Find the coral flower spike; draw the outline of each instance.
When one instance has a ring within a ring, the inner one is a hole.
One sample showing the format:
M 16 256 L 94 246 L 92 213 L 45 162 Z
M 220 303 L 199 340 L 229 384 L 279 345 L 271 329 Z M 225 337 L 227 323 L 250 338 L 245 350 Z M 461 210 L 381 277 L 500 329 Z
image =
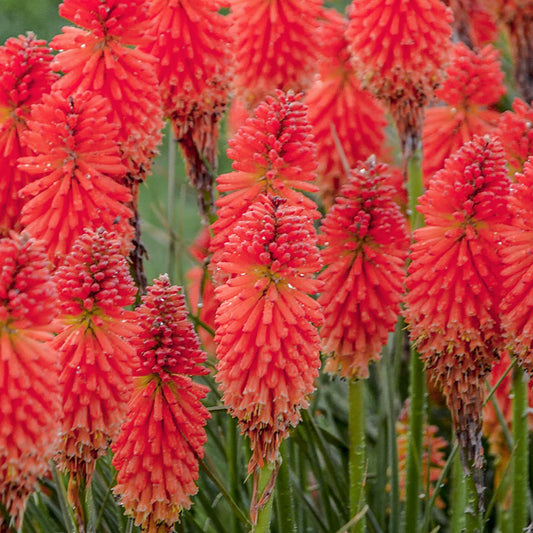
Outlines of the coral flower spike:
M 233 40 L 235 63 L 235 75 L 234 82 L 237 94 L 251 109 L 268 94 L 273 94 L 275 89 L 301 91 L 306 89 L 310 84 L 316 68 L 318 37 L 317 29 L 321 8 L 322 0 L 230 0 L 232 23 L 231 31 Z
M 217 164 L 217 147 L 219 122 L 228 99 L 230 73 L 229 18 L 218 13 L 221 4 L 220 0 L 149 0 L 152 42 L 143 49 L 158 59 L 156 65 L 165 116 L 171 120 L 175 138 L 179 143 L 185 157 L 187 174 L 191 183 L 198 191 L 199 206 L 204 216 L 210 213 L 213 207 L 212 183 Z
M 397 127 L 405 160 L 418 148 L 423 120 L 423 107 L 433 95 L 433 91 L 440 83 L 444 73 L 443 69 L 449 55 L 452 12 L 439 0 L 352 0 L 347 35 L 352 52 L 359 61 L 364 86 L 368 86 L 378 97 L 387 103 Z
M 254 117 L 247 119 L 234 138 L 229 141 L 228 157 L 233 159 L 233 172 L 220 175 L 217 180 L 217 190 L 225 196 L 220 196 L 216 203 L 218 207 L 218 219 L 212 226 L 214 235 L 210 246 L 213 253 L 212 263 L 217 264 L 223 246 L 233 231 L 234 226 L 254 201 L 262 194 L 268 193 L 284 198 L 291 204 L 302 204 L 308 211 L 308 216 L 319 218 L 315 202 L 301 192 L 317 192 L 318 188 L 312 182 L 316 177 L 316 148 L 312 140 L 311 127 L 307 120 L 307 108 L 300 102 L 302 95 L 296 95 L 290 90 L 287 94 L 277 90 L 276 97 L 268 97 L 255 109 Z
M 321 25 L 321 59 L 319 65 L 319 77 L 311 87 L 305 97 L 305 103 L 308 107 L 308 117 L 317 146 L 318 174 L 322 197 L 329 206 L 347 177 L 342 154 L 345 154 L 348 168 L 354 168 L 360 160 L 366 160 L 372 153 L 379 157 L 384 155 L 384 129 L 386 125 L 384 109 L 371 93 L 363 89 L 354 69 L 352 59 L 347 47 L 347 41 L 344 35 L 348 21 L 334 9 L 323 11 L 324 20 Z
M 0 234 L 10 229 L 20 230 L 20 214 L 23 203 L 17 192 L 28 182 L 28 176 L 17 167 L 17 161 L 20 156 L 29 155 L 31 152 L 21 138 L 30 112 L 30 106 L 40 101 L 43 94 L 47 93 L 58 76 L 52 72 L 50 65 L 52 58 L 50 51 L 43 40 L 37 40 L 32 33 L 27 35 L 9 39 L 4 46 L 0 47 Z
M 198 477 L 199 459 L 203 457 L 203 446 L 206 440 L 204 427 L 210 415 L 201 402 L 208 388 L 195 382 L 189 377 L 209 373 L 202 365 L 206 357 L 199 347 L 198 339 L 188 319 L 183 296 L 178 287 L 171 285 L 165 274 L 154 281 L 136 312 L 141 330 L 136 340 L 137 354 L 134 372 L 135 378 L 133 395 L 129 405 L 128 418 L 114 447 L 113 465 L 118 469 L 115 493 L 120 496 L 122 505 L 144 532 L 155 533 L 171 531 L 173 524 L 179 520 L 181 510 L 191 505 L 190 496 L 197 492 L 195 482 Z
M 324 309 L 325 323 L 321 330 L 323 342 L 323 352 L 331 355 L 326 364 L 325 370 L 350 378 L 367 378 L 369 361 L 378 360 L 382 346 L 386 343 L 389 332 L 393 331 L 400 311 L 399 305 L 403 295 L 403 286 L 408 245 L 407 223 L 394 199 L 395 189 L 387 183 L 388 167 L 371 159 L 352 172 L 348 183 L 344 185 L 322 224 L 319 242 L 324 245 L 322 259 L 326 267 L 319 277 L 324 283 L 324 289 L 318 300 Z
M 52 345 L 60 352 L 61 364 L 60 382 L 63 396 L 62 437 L 58 460 L 61 467 L 71 472 L 71 485 L 90 482 L 97 458 L 105 453 L 110 443 L 116 436 L 126 414 L 132 363 L 135 352 L 130 340 L 138 331 L 131 311 L 125 311 L 124 307 L 132 304 L 135 300 L 136 289 L 130 274 L 127 262 L 121 252 L 121 243 L 115 234 L 100 229 L 96 232 L 88 231 L 77 240 L 64 265 L 57 269 L 54 275 L 60 296 L 59 301 L 64 328 L 53 340 Z
M 221 303 L 215 316 L 218 365 L 216 379 L 224 393 L 223 400 L 232 415 L 238 419 L 242 432 L 249 436 L 253 453 L 247 469 L 251 472 L 277 459 L 280 442 L 288 436 L 289 428 L 299 422 L 301 409 L 307 407 L 309 395 L 314 391 L 314 381 L 318 374 L 320 342 L 317 330 L 323 319 L 319 304 L 311 296 L 319 291 L 321 283 L 313 277 L 321 266 L 314 227 L 303 206 L 291 204 L 281 198 L 261 195 L 236 226 L 225 247 L 219 268 L 230 277 L 225 284 L 216 288 L 217 297 Z
M 50 47 L 61 52 L 54 58 L 54 67 L 65 74 L 56 85 L 68 95 L 87 90 L 104 96 L 110 101 L 109 120 L 120 125 L 119 140 L 124 161 L 132 178 L 143 179 L 150 166 L 150 162 L 156 153 L 156 147 L 161 140 L 162 116 L 161 104 L 154 66 L 155 59 L 137 48 L 150 42 L 149 31 L 151 21 L 149 17 L 147 3 L 143 0 L 64 0 L 59 9 L 59 14 L 82 28 L 63 27 L 63 34 L 54 37 L 50 43 Z
M 61 263 L 72 248 L 74 242 L 88 227 L 94 229 L 102 227 L 110 231 L 115 229 L 120 233 L 126 249 L 131 233 L 128 221 L 133 212 L 123 204 L 132 199 L 128 189 L 118 182 L 126 169 L 122 164 L 117 145 L 118 124 L 108 121 L 110 106 L 108 101 L 103 97 L 87 91 L 67 98 L 62 92 L 56 90 L 44 96 L 43 103 L 34 106 L 27 130 L 23 136 L 24 141 L 35 155 L 20 158 L 20 168 L 36 178 L 20 192 L 28 200 L 23 208 L 22 220 L 30 234 L 46 242 L 50 259 L 56 263 Z
M 502 263 L 498 253 L 502 246 L 499 231 L 501 225 L 508 223 L 507 197 L 509 186 L 501 144 L 496 140 L 476 137 L 446 161 L 444 169 L 436 174 L 427 191 L 421 198 L 419 210 L 425 215 L 426 226 L 415 231 L 408 276 L 406 283 L 409 292 L 406 297 L 406 318 L 411 331 L 411 337 L 428 369 L 429 376 L 443 388 L 452 414 L 455 428 L 467 463 L 480 468 L 482 461 L 481 434 L 481 415 L 484 390 L 483 379 L 490 370 L 502 345 L 499 311 Z
M 527 371 L 529 375 L 533 375 L 533 307 L 531 297 L 533 286 L 531 279 L 533 264 L 531 252 L 533 237 L 533 156 L 526 161 L 523 172 L 516 174 L 509 202 L 513 217 L 512 223 L 504 233 L 505 243 L 502 254 L 505 267 L 502 273 L 504 297 L 501 305 L 502 323 L 509 346 L 523 368 Z
M 441 87 L 434 94 L 446 104 L 427 108 L 423 131 L 423 142 L 424 152 L 423 169 L 426 185 L 433 175 L 444 166 L 444 161 L 464 144 L 472 139 L 474 135 L 483 135 L 495 132 L 500 114 L 489 107 L 495 104 L 506 91 L 503 81 L 504 75 L 500 68 L 498 51 L 489 44 L 477 52 L 470 50 L 461 42 L 454 47 L 452 61 L 447 70 L 448 77 Z
M 53 332 L 57 326 L 53 321 L 57 313 L 57 293 L 50 275 L 49 263 L 43 246 L 26 235 L 21 237 L 13 233 L 9 238 L 0 239 L 0 467 L 0 501 L 3 507 L 14 520 L 14 525 L 18 530 L 27 498 L 38 486 L 37 478 L 43 476 L 49 469 L 48 463 L 55 452 L 58 442 L 60 410 L 59 378 L 59 357 L 47 343 L 53 336 Z M 12 531 L 4 519 L 4 513 L 0 513 L 0 531 Z

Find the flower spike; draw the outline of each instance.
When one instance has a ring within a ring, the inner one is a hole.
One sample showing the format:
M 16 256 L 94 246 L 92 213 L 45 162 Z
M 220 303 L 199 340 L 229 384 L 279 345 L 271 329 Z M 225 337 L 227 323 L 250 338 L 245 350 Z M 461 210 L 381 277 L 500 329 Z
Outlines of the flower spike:
M 351 172 L 349 182 L 344 185 L 322 224 L 319 242 L 324 245 L 322 259 L 326 267 L 319 277 L 324 283 L 324 289 L 318 300 L 324 309 L 325 323 L 321 330 L 323 342 L 323 352 L 332 356 L 327 360 L 325 370 L 350 378 L 367 378 L 369 361 L 377 360 L 390 332 L 394 330 L 400 310 L 399 304 L 402 298 L 408 244 L 407 221 L 394 200 L 395 189 L 388 184 L 388 167 L 378 163 L 372 158 Z
M 95 232 L 89 230 L 79 237 L 64 264 L 55 271 L 54 279 L 57 283 L 63 328 L 53 341 L 52 346 L 60 353 L 61 365 L 60 383 L 62 388 L 63 410 L 61 435 L 62 441 L 57 460 L 61 468 L 70 471 L 72 483 L 90 483 L 96 459 L 105 453 L 110 443 L 116 436 L 126 413 L 132 369 L 132 359 L 135 353 L 130 341 L 137 331 L 132 312 L 123 310 L 125 306 L 134 304 L 136 292 L 126 259 L 121 252 L 121 242 L 115 234 L 100 229 Z
M 502 246 L 499 231 L 501 225 L 509 222 L 507 199 L 509 185 L 501 143 L 489 138 L 476 137 L 446 161 L 444 169 L 436 174 L 425 194 L 421 197 L 419 210 L 425 216 L 426 226 L 415 231 L 406 286 L 410 291 L 406 297 L 406 318 L 411 331 L 411 338 L 425 363 L 430 377 L 442 387 L 451 410 L 455 428 L 466 462 L 478 469 L 482 463 L 481 432 L 481 415 L 484 392 L 483 379 L 490 370 L 503 346 L 499 312 L 502 261 L 499 255 Z
M 210 415 L 201 402 L 208 388 L 195 382 L 189 376 L 209 373 L 202 365 L 206 356 L 199 348 L 198 338 L 188 320 L 183 296 L 178 287 L 170 285 L 167 275 L 159 277 L 149 288 L 141 306 L 136 311 L 141 330 L 135 342 L 137 350 L 134 366 L 135 377 L 133 395 L 129 404 L 128 420 L 122 426 L 120 435 L 114 447 L 113 465 L 118 469 L 117 484 L 114 489 L 126 511 L 145 532 L 170 531 L 179 518 L 181 510 L 191 505 L 190 496 L 197 492 L 195 483 L 206 437 L 204 427 Z
M 49 472 L 48 464 L 55 452 L 58 442 L 60 410 L 59 373 L 59 356 L 48 344 L 57 327 L 55 323 L 57 292 L 50 275 L 50 266 L 43 245 L 26 235 L 22 236 L 12 233 L 9 237 L 0 239 L 0 377 L 0 478 L 0 503 L 13 518 L 15 527 L 19 528 L 27 497 L 38 488 L 38 478 Z M 0 512 L 0 530 L 7 531 L 11 529 Z
M 319 304 L 310 296 L 319 291 L 321 283 L 312 277 L 321 266 L 313 224 L 303 205 L 294 205 L 279 197 L 261 195 L 237 224 L 225 247 L 219 266 L 222 272 L 231 277 L 215 290 L 220 303 L 215 319 L 218 365 L 216 379 L 224 393 L 223 400 L 232 415 L 238 419 L 242 432 L 249 436 L 253 453 L 248 466 L 249 473 L 277 459 L 280 443 L 288 434 L 289 428 L 299 422 L 301 409 L 307 407 L 309 395 L 314 391 L 314 381 L 318 374 L 320 341 L 317 330 L 323 319 Z

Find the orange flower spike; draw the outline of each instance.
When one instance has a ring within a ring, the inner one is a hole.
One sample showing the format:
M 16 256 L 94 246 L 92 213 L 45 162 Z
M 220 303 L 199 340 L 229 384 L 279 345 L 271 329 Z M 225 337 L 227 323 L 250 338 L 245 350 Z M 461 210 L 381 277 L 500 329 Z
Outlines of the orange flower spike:
M 59 9 L 59 14 L 82 28 L 64 27 L 63 34 L 54 37 L 50 43 L 51 48 L 59 51 L 53 63 L 55 69 L 65 74 L 56 85 L 68 95 L 88 90 L 104 96 L 110 101 L 109 120 L 120 125 L 119 136 L 121 151 L 130 174 L 142 178 L 149 169 L 151 160 L 157 152 L 156 146 L 161 142 L 162 112 L 157 80 L 154 68 L 155 59 L 137 48 L 150 42 L 149 32 L 151 21 L 149 17 L 147 3 L 143 0 L 64 0 Z
M 437 173 L 425 194 L 421 197 L 419 210 L 425 216 L 426 226 L 415 231 L 406 286 L 410 291 L 406 297 L 406 318 L 411 331 L 411 337 L 420 353 L 433 380 L 441 385 L 447 398 L 461 446 L 480 467 L 482 449 L 480 438 L 482 404 L 484 392 L 483 378 L 490 370 L 495 360 L 495 352 L 503 347 L 498 313 L 501 296 L 501 236 L 498 232 L 502 224 L 508 224 L 507 194 L 509 186 L 501 144 L 494 139 L 475 137 L 446 161 L 444 169 Z
M 150 0 L 149 11 L 152 21 L 151 32 L 152 40 L 150 44 L 141 48 L 158 59 L 156 65 L 165 116 L 170 119 L 176 139 L 180 144 L 185 160 L 187 174 L 191 183 L 198 191 L 198 199 L 201 213 L 208 219 L 213 210 L 212 180 L 217 166 L 217 146 L 220 120 L 227 104 L 230 74 L 229 18 L 218 13 L 221 4 L 220 0 Z
M 378 97 L 387 103 L 398 130 L 404 155 L 408 156 L 418 147 L 423 123 L 423 108 L 430 99 L 443 78 L 443 68 L 448 59 L 451 43 L 451 11 L 439 0 L 352 0 L 347 36 L 352 53 L 358 59 L 364 86 L 368 86 Z
M 273 94 L 275 89 L 301 91 L 306 89 L 310 84 L 316 68 L 318 39 L 317 28 L 322 9 L 322 0 L 230 0 L 232 25 L 231 29 L 235 60 L 235 74 L 234 81 L 237 95 L 245 100 L 251 109 L 268 94 Z
M 503 81 L 504 75 L 500 68 L 499 51 L 489 44 L 477 52 L 471 50 L 461 42 L 454 46 L 452 61 L 446 71 L 448 77 L 441 87 L 435 91 L 435 95 L 447 105 L 427 108 L 423 131 L 423 141 L 424 151 L 423 168 L 426 186 L 434 173 L 443 168 L 444 162 L 448 157 L 476 135 L 482 135 L 495 132 L 500 114 L 488 107 L 495 104 L 506 91 Z
M 236 226 L 225 247 L 219 268 L 231 278 L 215 289 L 220 304 L 216 316 L 216 334 L 218 365 L 216 379 L 223 393 L 223 400 L 232 415 L 238 419 L 241 429 L 251 440 L 252 457 L 248 467 L 250 473 L 267 462 L 275 462 L 282 439 L 286 438 L 290 427 L 296 425 L 300 419 L 300 409 L 307 407 L 309 395 L 314 391 L 314 381 L 318 375 L 320 340 L 317 329 L 324 319 L 319 305 L 311 296 L 320 290 L 322 283 L 313 277 L 321 265 L 313 222 L 302 205 L 293 205 L 280 197 L 261 196 L 249 209 Z
M 128 420 L 124 424 L 114 448 L 113 464 L 118 470 L 115 492 L 119 496 L 127 514 L 133 516 L 136 524 L 149 533 L 169 531 L 178 520 L 182 508 L 190 508 L 190 497 L 197 492 L 195 482 L 198 477 L 198 460 L 203 457 L 203 446 L 206 440 L 204 427 L 210 415 L 201 402 L 209 389 L 191 380 L 190 375 L 202 375 L 209 372 L 202 365 L 206 354 L 200 350 L 198 340 L 191 325 L 187 320 L 187 312 L 180 288 L 171 286 L 167 276 L 160 276 L 148 290 L 142 305 L 135 311 L 142 330 L 136 340 L 137 353 L 133 396 L 129 404 Z
M 503 278 L 503 299 L 501 305 L 502 324 L 509 347 L 517 358 L 520 364 L 529 374 L 533 376 L 533 305 L 531 301 L 533 286 L 531 275 L 533 264 L 529 251 L 533 241 L 533 195 L 532 191 L 533 183 L 533 156 L 525 162 L 523 172 L 515 175 L 516 182 L 512 187 L 512 192 L 509 199 L 509 206 L 513 216 L 512 222 L 503 235 L 505 245 L 502 250 L 502 256 L 505 267 L 502 272 Z
M 228 238 L 233 232 L 234 226 L 254 201 L 262 194 L 267 193 L 285 198 L 291 204 L 303 204 L 312 218 L 320 218 L 315 203 L 301 192 L 317 192 L 318 188 L 312 183 L 316 177 L 316 149 L 311 136 L 311 128 L 306 119 L 307 109 L 300 101 L 302 96 L 289 92 L 276 91 L 276 97 L 268 97 L 256 109 L 253 117 L 249 118 L 229 142 L 228 157 L 233 159 L 233 172 L 220 175 L 217 179 L 219 193 L 225 195 L 219 197 L 216 203 L 218 207 L 218 219 L 212 226 L 214 236 L 211 242 L 211 249 L 214 253 L 212 261 L 215 265 L 220 258 L 221 250 Z
M 54 274 L 60 297 L 59 301 L 64 328 L 54 339 L 51 345 L 60 352 L 62 370 L 60 377 L 63 398 L 62 443 L 58 458 L 61 467 L 71 472 L 79 480 L 90 481 L 97 458 L 105 453 L 111 440 L 115 438 L 126 413 L 132 370 L 132 360 L 136 353 L 130 341 L 138 330 L 132 313 L 123 309 L 135 301 L 136 288 L 130 275 L 128 263 L 121 252 L 121 242 L 116 235 L 100 229 L 96 232 L 88 231 L 78 238 L 65 262 Z
M 439 427 L 427 423 L 424 428 L 422 451 L 422 471 L 420 476 L 422 489 L 431 499 L 438 481 L 446 464 L 446 457 L 445 453 L 449 443 L 442 437 L 438 435 Z M 400 499 L 405 502 L 405 490 L 407 471 L 409 413 L 409 400 L 406 400 L 396 424 L 398 455 L 398 462 L 400 493 Z M 441 498 L 437 497 L 435 504 L 439 509 L 444 509 L 445 505 Z
M 341 154 L 334 139 L 336 134 L 346 158 L 349 168 L 355 167 L 358 161 L 367 159 L 371 154 L 383 155 L 384 131 L 386 124 L 384 110 L 372 94 L 362 88 L 354 70 L 344 33 L 348 23 L 347 19 L 331 8 L 323 12 L 324 20 L 320 27 L 321 43 L 321 60 L 319 64 L 319 77 L 306 94 L 305 103 L 308 107 L 308 117 L 317 146 L 318 172 L 321 191 L 329 205 L 347 178 Z
M 31 154 L 21 139 L 25 129 L 31 105 L 39 102 L 44 94 L 48 92 L 57 75 L 53 73 L 50 66 L 52 56 L 45 41 L 38 40 L 30 33 L 24 36 L 8 39 L 4 46 L 0 47 L 0 192 L 0 232 L 11 229 L 20 230 L 20 214 L 23 203 L 17 193 L 28 181 L 28 176 L 17 168 L 17 161 L 20 156 Z
M 29 495 L 38 488 L 38 479 L 48 471 L 48 463 L 54 454 L 58 443 L 60 408 L 60 398 L 58 382 L 59 370 L 59 357 L 46 342 L 53 338 L 55 327 L 54 318 L 57 314 L 57 294 L 55 285 L 51 279 L 49 264 L 42 244 L 30 238 L 12 233 L 9 238 L 0 239 L 0 376 L 0 396 L 2 400 L 0 406 L 0 501 L 9 514 L 15 519 L 15 528 L 20 527 L 25 504 Z M 0 514 L 0 530 L 7 526 Z
M 523 101 L 517 98 L 513 103 L 513 111 L 507 111 L 500 115 L 499 124 L 498 135 L 503 144 L 510 174 L 512 175 L 516 172 L 521 172 L 528 157 L 533 155 L 533 109 Z
M 152 22 L 150 33 L 151 42 L 141 48 L 157 58 L 156 71 L 158 75 L 165 116 L 171 119 L 176 139 L 181 140 L 192 125 L 197 121 L 207 120 L 207 115 L 215 114 L 219 115 L 224 109 L 228 97 L 229 35 L 229 19 L 217 13 L 221 3 L 217 0 L 202 0 L 196 3 L 189 0 L 149 0 L 149 12 Z
M 405 264 L 409 243 L 406 220 L 394 200 L 396 190 L 387 184 L 388 167 L 378 163 L 372 158 L 352 171 L 349 181 L 341 190 L 334 204 L 323 221 L 319 243 L 323 245 L 322 259 L 326 267 L 318 277 L 325 285 L 318 301 L 324 308 L 325 323 L 321 330 L 323 342 L 323 352 L 330 355 L 326 363 L 325 370 L 349 378 L 367 378 L 369 361 L 377 360 L 390 332 L 394 330 L 400 310 L 399 304 L 402 299 L 405 274 Z
M 120 234 L 126 248 L 131 232 L 128 221 L 132 214 L 131 210 L 123 204 L 131 200 L 131 196 L 127 188 L 117 182 L 126 171 L 121 162 L 117 142 L 118 124 L 108 121 L 110 105 L 104 97 L 87 92 L 68 97 L 56 90 L 43 97 L 43 103 L 34 106 L 27 130 L 23 135 L 23 140 L 35 155 L 20 158 L 20 168 L 37 178 L 20 192 L 27 199 L 22 211 L 22 221 L 29 233 L 46 242 L 50 259 L 59 264 L 72 248 L 74 241 L 88 228 L 96 229 L 101 226 L 108 230 L 116 229 Z

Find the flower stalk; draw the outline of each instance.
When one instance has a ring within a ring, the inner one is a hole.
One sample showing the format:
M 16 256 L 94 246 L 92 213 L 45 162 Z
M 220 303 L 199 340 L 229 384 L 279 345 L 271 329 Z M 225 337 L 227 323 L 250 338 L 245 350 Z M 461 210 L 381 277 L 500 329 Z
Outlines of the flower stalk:
M 350 496 L 350 516 L 352 517 L 358 514 L 365 504 L 366 462 L 364 388 L 364 381 L 359 379 L 351 379 L 349 383 L 349 470 Z M 365 519 L 363 516 L 357 523 L 352 526 L 351 533 L 363 533 L 365 530 Z
M 528 407 L 527 384 L 527 377 L 524 372 L 518 365 L 513 370 L 513 435 L 514 449 L 512 471 L 512 510 L 511 514 L 512 518 L 512 533 L 518 533 L 522 532 L 527 524 L 528 513 L 527 506 L 528 487 L 529 483 L 528 474 L 529 470 L 528 459 L 529 454 L 528 445 Z

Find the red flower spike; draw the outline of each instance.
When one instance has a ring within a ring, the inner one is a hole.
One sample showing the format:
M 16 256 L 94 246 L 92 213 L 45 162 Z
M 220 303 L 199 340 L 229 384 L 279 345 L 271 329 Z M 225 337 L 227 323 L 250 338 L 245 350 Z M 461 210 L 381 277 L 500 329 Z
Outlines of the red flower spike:
M 179 143 L 185 157 L 187 175 L 191 183 L 198 191 L 198 197 L 201 213 L 206 216 L 213 210 L 212 189 L 213 172 L 216 172 L 219 122 L 228 100 L 230 60 L 229 33 L 229 19 L 218 13 L 221 2 L 217 0 L 150 0 L 149 13 L 152 20 L 151 32 L 152 42 L 142 49 L 158 59 L 155 66 L 159 81 L 165 116 L 171 120 L 175 138 Z
M 489 44 L 478 52 L 474 52 L 461 42 L 455 46 L 451 64 L 447 68 L 447 79 L 434 94 L 446 104 L 427 109 L 423 132 L 423 141 L 424 151 L 423 168 L 426 187 L 434 173 L 443 168 L 445 160 L 465 143 L 471 140 L 476 135 L 494 133 L 498 122 L 499 113 L 488 108 L 496 103 L 506 91 L 503 81 L 504 75 L 500 68 L 499 52 Z
M 322 259 L 326 267 L 318 277 L 325 284 L 318 301 L 324 308 L 325 323 L 320 332 L 323 340 L 323 352 L 331 356 L 326 363 L 325 370 L 350 378 L 367 378 L 369 361 L 377 360 L 390 332 L 394 330 L 400 310 L 399 304 L 402 299 L 405 274 L 405 264 L 409 242 L 406 220 L 394 200 L 395 189 L 387 184 L 388 167 L 378 163 L 372 158 L 352 172 L 349 181 L 341 190 L 333 206 L 323 221 L 319 243 L 323 245 Z
M 449 54 L 452 12 L 439 0 L 352 0 L 350 18 L 347 34 L 352 53 L 359 61 L 364 86 L 368 86 L 378 97 L 387 103 L 397 127 L 404 155 L 408 156 L 418 146 L 423 120 L 423 107 L 433 95 L 443 76 L 443 68 Z
M 513 103 L 513 111 L 507 111 L 500 115 L 498 127 L 498 135 L 502 142 L 511 176 L 516 172 L 521 172 L 525 162 L 529 156 L 533 156 L 533 109 L 523 101 L 517 98 Z
M 384 130 L 386 123 L 384 111 L 372 94 L 362 88 L 354 70 L 344 34 L 348 20 L 333 9 L 324 11 L 325 19 L 321 27 L 322 57 L 319 66 L 320 76 L 311 87 L 305 98 L 305 103 L 308 107 L 308 117 L 317 146 L 318 171 L 321 192 L 329 206 L 342 185 L 348 178 L 343 164 L 341 152 L 336 144 L 335 135 L 346 157 L 349 168 L 354 168 L 359 161 L 367 159 L 371 154 L 383 156 Z
M 162 117 L 161 102 L 154 68 L 155 58 L 135 48 L 150 43 L 149 31 L 151 22 L 149 17 L 147 3 L 143 0 L 64 0 L 60 7 L 59 14 L 82 28 L 64 27 L 63 34 L 53 37 L 50 47 L 61 52 L 54 58 L 54 68 L 66 74 L 55 84 L 68 95 L 88 90 L 106 97 L 111 102 L 111 108 L 108 112 L 109 121 L 120 125 L 119 138 L 122 156 L 131 176 L 142 179 L 150 167 L 151 160 L 157 152 L 156 147 L 161 141 Z
M 238 419 L 242 432 L 251 438 L 252 456 L 248 468 L 250 472 L 276 459 L 281 441 L 288 436 L 289 429 L 300 421 L 300 410 L 308 406 L 308 396 L 314 391 L 314 381 L 318 374 L 320 342 L 317 329 L 324 319 L 319 305 L 310 295 L 317 293 L 323 285 L 313 277 L 321 265 L 313 223 L 303 205 L 293 205 L 280 197 L 261 196 L 249 209 L 236 226 L 225 247 L 219 267 L 221 271 L 231 277 L 215 290 L 220 303 L 216 316 L 216 335 L 218 363 L 216 379 L 223 393 L 223 400 L 232 415 Z
M 57 311 L 56 305 L 57 295 L 55 286 L 50 277 L 49 263 L 43 246 L 26 235 L 21 237 L 14 233 L 8 238 L 0 239 L 0 376 L 0 395 L 2 399 L 0 406 L 0 502 L 15 521 L 15 527 L 20 527 L 25 504 L 28 496 L 39 487 L 37 479 L 48 471 L 48 463 L 55 452 L 58 441 L 60 402 L 58 382 L 59 370 L 58 355 L 47 344 L 57 326 L 54 321 Z M 0 530 L 8 527 L 0 514 Z
M 504 246 L 501 251 L 505 268 L 502 273 L 503 279 L 503 292 L 504 296 L 501 305 L 502 325 L 509 347 L 521 365 L 529 374 L 533 376 L 533 357 L 532 353 L 533 341 L 533 305 L 531 301 L 531 293 L 533 286 L 530 279 L 533 266 L 529 252 L 533 239 L 533 194 L 532 190 L 533 182 L 533 156 L 524 164 L 524 172 L 515 174 L 516 182 L 512 187 L 512 193 L 509 199 L 509 207 L 513 215 L 511 224 L 504 234 Z
M 117 143 L 118 124 L 108 121 L 110 106 L 105 98 L 88 92 L 80 93 L 68 98 L 57 90 L 43 97 L 43 103 L 34 106 L 23 140 L 35 155 L 20 158 L 20 169 L 37 177 L 20 192 L 27 200 L 22 213 L 22 221 L 30 234 L 46 242 L 50 259 L 60 263 L 72 247 L 74 242 L 87 227 L 95 229 L 101 226 L 108 230 L 116 229 L 124 240 L 124 249 L 128 246 L 131 233 L 128 220 L 133 214 L 124 204 L 132 199 L 126 187 L 117 182 L 127 169 L 121 164 Z
M 307 109 L 300 101 L 302 95 L 277 91 L 276 98 L 268 97 L 256 109 L 252 118 L 248 118 L 235 137 L 229 141 L 228 157 L 233 159 L 233 172 L 220 175 L 217 180 L 218 184 L 217 188 L 220 193 L 227 193 L 217 199 L 218 219 L 212 226 L 214 236 L 211 242 L 211 249 L 214 253 L 211 263 L 216 264 L 220 259 L 221 250 L 228 238 L 234 232 L 234 227 L 252 203 L 262 194 L 268 193 L 284 198 L 291 204 L 301 204 L 308 210 L 308 216 L 319 218 L 315 203 L 300 191 L 317 192 L 317 187 L 311 183 L 316 178 L 316 162 L 315 147 L 310 132 L 311 128 L 306 119 Z
M 406 318 L 411 330 L 411 337 L 420 353 L 433 380 L 441 384 L 450 407 L 459 441 L 469 460 L 474 460 L 476 468 L 481 466 L 482 452 L 480 436 L 482 403 L 484 390 L 483 378 L 490 370 L 496 359 L 496 351 L 502 348 L 501 328 L 498 313 L 501 294 L 501 260 L 498 254 L 502 248 L 501 237 L 497 232 L 501 225 L 509 222 L 507 199 L 509 185 L 502 148 L 499 141 L 475 137 L 473 141 L 466 144 L 453 156 L 446 161 L 444 169 L 436 174 L 427 191 L 421 198 L 419 210 L 426 217 L 426 226 L 415 231 L 408 276 L 405 284 L 410 291 L 406 297 Z
M 235 61 L 235 74 L 234 81 L 237 94 L 245 100 L 251 109 L 268 94 L 273 94 L 275 89 L 301 91 L 306 89 L 310 84 L 316 68 L 318 37 L 317 30 L 322 4 L 322 0 L 230 0 L 232 24 L 231 30 L 233 41 Z
M 25 129 L 31 105 L 40 102 L 43 94 L 47 93 L 57 77 L 52 71 L 50 65 L 52 56 L 45 41 L 37 40 L 31 32 L 26 35 L 8 39 L 4 46 L 0 47 L 0 218 L 0 235 L 4 230 L 21 229 L 20 217 L 23 201 L 18 197 L 18 192 L 28 181 L 28 177 L 16 167 L 19 156 L 29 155 L 30 151 L 20 139 Z
M 88 231 L 78 238 L 63 266 L 57 269 L 54 276 L 60 296 L 59 301 L 64 327 L 52 342 L 52 346 L 59 351 L 61 360 L 60 382 L 63 396 L 62 442 L 58 460 L 61 467 L 70 471 L 77 480 L 90 481 L 97 458 L 105 453 L 110 443 L 116 436 L 125 417 L 130 391 L 132 360 L 135 356 L 135 351 L 130 341 L 138 332 L 133 313 L 122 308 L 135 302 L 136 288 L 130 275 L 128 263 L 121 252 L 121 242 L 116 235 L 100 229 L 96 232 Z
M 123 425 L 114 449 L 113 465 L 118 469 L 117 484 L 113 491 L 119 495 L 127 513 L 134 517 L 136 524 L 149 533 L 170 530 L 179 517 L 181 509 L 190 507 L 190 496 L 196 493 L 195 481 L 198 477 L 198 460 L 203 457 L 203 446 L 206 440 L 204 427 L 210 415 L 201 402 L 208 388 L 192 381 L 189 375 L 201 375 L 209 372 L 201 365 L 205 359 L 205 353 L 200 350 L 198 340 L 191 325 L 187 320 L 187 311 L 179 288 L 170 284 L 167 276 L 160 276 L 148 290 L 148 294 L 143 297 L 143 304 L 135 311 L 142 330 L 136 341 L 137 352 L 134 393 L 129 405 L 128 421 Z

